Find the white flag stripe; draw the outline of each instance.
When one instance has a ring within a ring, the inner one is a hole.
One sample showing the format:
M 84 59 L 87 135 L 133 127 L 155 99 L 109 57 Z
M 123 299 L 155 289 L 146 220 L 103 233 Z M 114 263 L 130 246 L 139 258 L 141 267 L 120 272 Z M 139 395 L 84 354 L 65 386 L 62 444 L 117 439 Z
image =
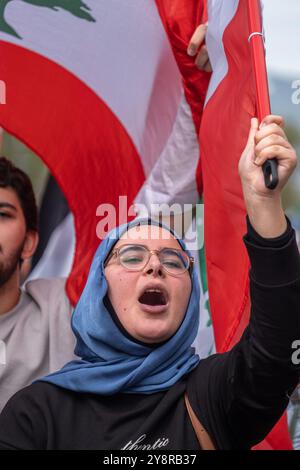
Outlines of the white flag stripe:
M 197 203 L 199 196 L 196 183 L 196 170 L 199 159 L 199 144 L 195 126 L 190 107 L 187 102 L 183 93 L 173 129 L 166 146 L 155 165 L 150 175 L 141 189 L 135 200 L 136 203 L 144 204 L 149 210 L 152 204 L 172 204 L 177 203 L 181 205 L 186 204 L 193 204 Z
M 35 279 L 59 277 L 68 277 L 72 267 L 75 248 L 75 235 L 74 220 L 72 214 L 68 214 L 65 218 L 54 230 L 45 249 L 41 258 L 31 273 L 26 281 Z
M 219 85 L 228 73 L 228 63 L 223 44 L 223 36 L 225 30 L 234 17 L 236 13 L 239 4 L 239 0 L 213 0 L 208 0 L 208 29 L 206 38 L 206 42 L 211 64 L 212 64 L 213 72 L 206 97 L 205 105 L 206 105 L 215 92 Z

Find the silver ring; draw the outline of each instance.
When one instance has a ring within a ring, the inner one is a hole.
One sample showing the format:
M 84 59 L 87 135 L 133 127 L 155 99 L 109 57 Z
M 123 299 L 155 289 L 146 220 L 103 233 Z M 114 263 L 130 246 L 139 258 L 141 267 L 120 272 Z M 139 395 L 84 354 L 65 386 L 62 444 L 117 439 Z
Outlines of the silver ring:
M 265 38 L 263 33 L 261 32 L 254 32 L 252 33 L 251 33 L 248 39 L 248 42 L 250 42 L 250 41 L 253 36 L 257 36 L 258 35 L 262 37 L 265 42 Z

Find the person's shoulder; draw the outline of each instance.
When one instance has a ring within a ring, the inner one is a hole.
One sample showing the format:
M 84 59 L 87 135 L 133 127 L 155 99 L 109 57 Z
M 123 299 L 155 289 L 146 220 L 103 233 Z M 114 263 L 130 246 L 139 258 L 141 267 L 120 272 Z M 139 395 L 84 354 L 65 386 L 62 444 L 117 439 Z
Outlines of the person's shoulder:
M 59 392 L 60 388 L 48 382 L 40 380 L 38 380 L 18 391 L 13 397 L 14 398 L 18 399 L 26 397 L 32 397 L 37 399 L 38 402 L 38 396 L 45 395 L 55 392 Z
M 193 370 L 189 376 L 189 382 L 198 381 L 202 383 L 208 383 L 208 379 L 212 377 L 217 374 L 219 376 L 223 373 L 227 372 L 227 367 L 229 364 L 229 352 L 224 353 L 216 353 L 205 358 L 200 360 L 198 364 L 194 370 Z
M 228 352 L 224 353 L 215 353 L 205 358 L 201 359 L 200 360 L 198 364 L 197 368 L 201 370 L 210 369 L 218 366 L 218 364 L 223 363 L 226 359 L 228 355 Z
M 39 408 L 47 399 L 47 397 L 55 395 L 59 392 L 59 388 L 47 382 L 37 381 L 15 393 L 9 400 L 4 408 L 3 415 L 7 409 L 11 409 L 17 412 L 23 410 L 29 413 L 34 408 Z
M 59 305 L 63 305 L 63 308 L 70 307 L 70 302 L 67 296 L 66 289 L 66 278 L 50 278 L 48 279 L 37 279 L 28 281 L 24 286 L 24 290 L 27 295 L 31 297 L 34 302 L 41 308 L 45 306 L 53 305 L 57 308 Z
M 35 296 L 49 296 L 55 293 L 62 293 L 66 294 L 65 290 L 66 280 L 65 278 L 41 278 L 39 279 L 35 279 L 25 282 L 24 286 L 24 290 L 28 293 Z

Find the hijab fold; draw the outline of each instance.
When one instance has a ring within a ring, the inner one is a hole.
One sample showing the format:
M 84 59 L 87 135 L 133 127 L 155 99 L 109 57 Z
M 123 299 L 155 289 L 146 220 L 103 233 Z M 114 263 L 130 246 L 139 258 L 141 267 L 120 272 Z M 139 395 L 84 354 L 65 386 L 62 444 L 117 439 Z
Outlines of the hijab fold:
M 118 326 L 108 306 L 106 297 L 108 288 L 104 272 L 104 262 L 114 246 L 121 236 L 132 227 L 139 225 L 157 225 L 171 232 L 177 239 L 183 249 L 187 251 L 184 243 L 167 227 L 151 219 L 137 219 L 112 230 L 98 248 L 93 260 L 86 285 L 72 316 L 72 328 L 77 339 L 75 354 L 81 358 L 67 364 L 60 370 L 39 380 L 73 391 L 84 393 L 93 393 L 101 395 L 109 395 L 119 393 L 137 393 L 148 394 L 162 391 L 168 389 L 197 366 L 199 358 L 191 346 L 197 334 L 199 323 L 199 307 L 200 293 L 197 275 L 194 268 L 191 274 L 192 289 L 184 320 L 175 334 L 167 341 L 154 347 L 137 341 L 125 334 Z

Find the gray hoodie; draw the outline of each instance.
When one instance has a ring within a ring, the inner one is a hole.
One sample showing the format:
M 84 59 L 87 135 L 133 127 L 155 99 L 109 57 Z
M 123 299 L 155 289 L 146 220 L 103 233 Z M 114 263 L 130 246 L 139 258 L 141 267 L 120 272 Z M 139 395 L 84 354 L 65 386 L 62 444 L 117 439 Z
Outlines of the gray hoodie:
M 65 279 L 40 279 L 28 282 L 22 290 L 19 302 L 15 308 L 0 317 L 0 412 L 10 397 L 22 388 L 30 384 L 39 377 L 53 372 L 59 369 L 66 363 L 76 358 L 74 354 L 75 338 L 70 326 L 72 307 L 65 292 Z

